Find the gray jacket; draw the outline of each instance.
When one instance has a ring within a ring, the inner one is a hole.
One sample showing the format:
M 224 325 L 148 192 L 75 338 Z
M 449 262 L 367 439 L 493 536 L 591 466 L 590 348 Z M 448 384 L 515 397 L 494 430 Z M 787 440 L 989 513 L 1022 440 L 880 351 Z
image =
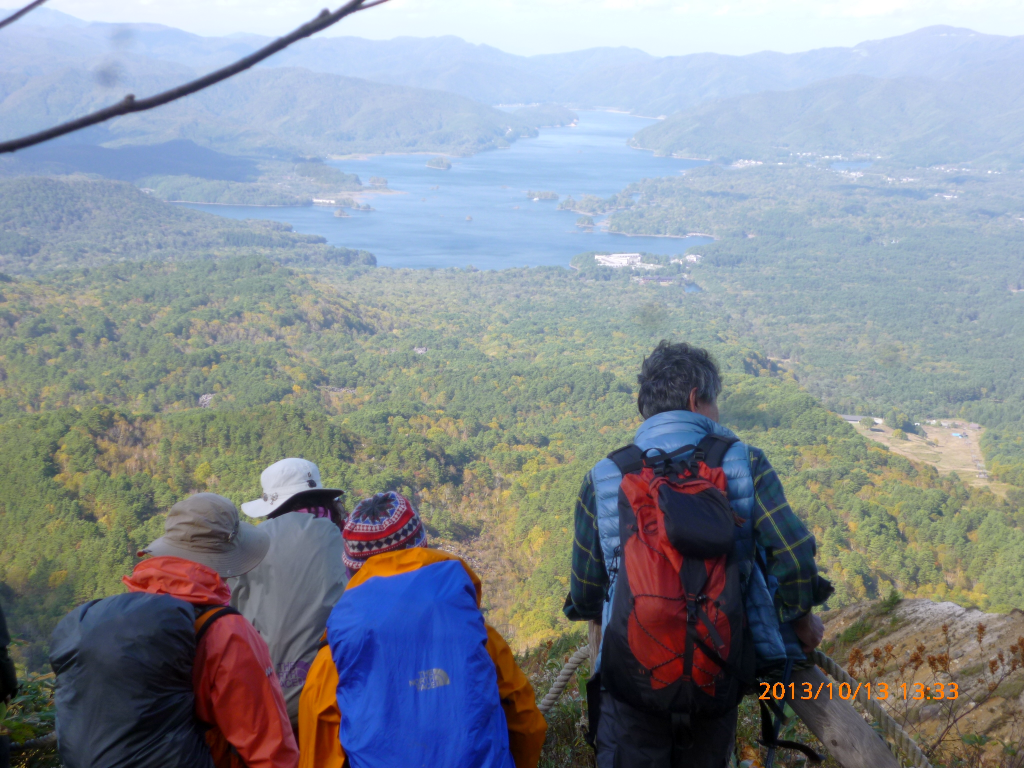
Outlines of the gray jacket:
M 347 577 L 342 558 L 343 544 L 340 531 L 332 521 L 297 511 L 265 522 L 258 527 L 270 534 L 270 546 L 265 558 L 256 568 L 240 577 L 229 579 L 231 594 L 230 604 L 252 623 L 266 642 L 283 690 L 289 716 L 293 724 L 297 724 L 299 700 L 308 671 L 318 651 L 328 616 L 344 592 Z

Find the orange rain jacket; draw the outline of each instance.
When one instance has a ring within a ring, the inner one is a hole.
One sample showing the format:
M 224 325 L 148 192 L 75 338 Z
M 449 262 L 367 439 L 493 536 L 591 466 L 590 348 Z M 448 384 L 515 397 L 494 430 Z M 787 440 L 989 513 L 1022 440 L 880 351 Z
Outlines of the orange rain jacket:
M 323 646 L 313 662 L 300 698 L 299 719 L 300 768 L 341 768 L 345 763 L 345 754 L 339 740 L 340 713 L 337 702 L 338 675 L 329 647 Z M 534 692 L 528 680 L 517 664 L 507 643 L 493 627 L 487 625 L 487 650 L 496 667 L 499 692 L 507 723 L 510 748 L 516 768 L 537 768 L 548 725 L 536 705 Z M 463 564 L 476 589 L 478 606 L 481 598 L 481 580 L 461 558 L 441 551 L 419 547 L 372 556 L 349 581 L 347 589 L 354 589 L 371 577 L 400 575 L 437 562 L 455 559 Z
M 211 625 L 197 647 L 193 670 L 196 715 L 199 720 L 212 726 L 206 737 L 217 768 L 296 768 L 298 761 L 298 751 L 281 690 L 266 644 L 251 624 L 240 615 L 225 615 Z M 229 587 L 215 571 L 198 563 L 175 557 L 161 556 L 144 560 L 123 581 L 131 592 L 166 594 L 196 605 L 227 605 L 230 595 Z

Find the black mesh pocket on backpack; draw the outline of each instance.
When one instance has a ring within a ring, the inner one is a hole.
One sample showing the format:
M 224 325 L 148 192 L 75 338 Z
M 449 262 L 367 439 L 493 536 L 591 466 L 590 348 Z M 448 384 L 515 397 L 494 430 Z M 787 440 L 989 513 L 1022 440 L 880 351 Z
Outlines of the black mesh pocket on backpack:
M 659 489 L 658 502 L 664 516 L 665 531 L 671 545 L 685 557 L 703 560 L 727 554 L 733 550 L 735 534 L 735 515 L 725 496 L 716 487 L 707 487 L 695 493 L 689 493 L 677 489 L 665 482 Z

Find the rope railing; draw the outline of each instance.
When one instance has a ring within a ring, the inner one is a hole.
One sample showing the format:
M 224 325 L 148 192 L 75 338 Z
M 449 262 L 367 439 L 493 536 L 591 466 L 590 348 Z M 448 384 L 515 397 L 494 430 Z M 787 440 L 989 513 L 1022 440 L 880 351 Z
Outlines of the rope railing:
M 575 652 L 566 663 L 549 690 L 538 706 L 542 714 L 546 714 L 557 701 L 563 692 L 572 676 L 583 662 L 590 658 L 589 645 L 584 645 Z
M 885 710 L 878 702 L 861 690 L 857 696 L 857 700 L 879 725 L 887 738 L 902 755 L 910 768 L 933 768 L 917 744 Z M 584 645 L 577 650 L 564 665 L 551 687 L 538 706 L 541 712 L 546 715 L 561 696 L 578 667 L 590 657 L 589 645 Z M 839 682 L 847 682 L 853 689 L 858 687 L 857 681 L 851 676 L 834 660 L 819 650 L 814 650 L 812 657 L 816 665 Z
M 56 745 L 57 739 L 56 732 L 50 732 L 40 737 L 27 740 L 21 743 L 10 743 L 10 750 L 13 752 L 21 752 L 33 749 L 51 747 Z

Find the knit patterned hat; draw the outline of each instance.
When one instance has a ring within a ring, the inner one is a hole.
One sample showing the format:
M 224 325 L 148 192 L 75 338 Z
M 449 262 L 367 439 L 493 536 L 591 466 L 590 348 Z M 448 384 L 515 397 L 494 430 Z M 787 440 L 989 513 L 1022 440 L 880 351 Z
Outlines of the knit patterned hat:
M 343 531 L 344 548 L 343 559 L 348 570 L 354 573 L 372 556 L 387 552 L 426 545 L 426 531 L 416 511 L 405 497 L 393 491 L 388 491 L 360 501 L 346 519 Z

